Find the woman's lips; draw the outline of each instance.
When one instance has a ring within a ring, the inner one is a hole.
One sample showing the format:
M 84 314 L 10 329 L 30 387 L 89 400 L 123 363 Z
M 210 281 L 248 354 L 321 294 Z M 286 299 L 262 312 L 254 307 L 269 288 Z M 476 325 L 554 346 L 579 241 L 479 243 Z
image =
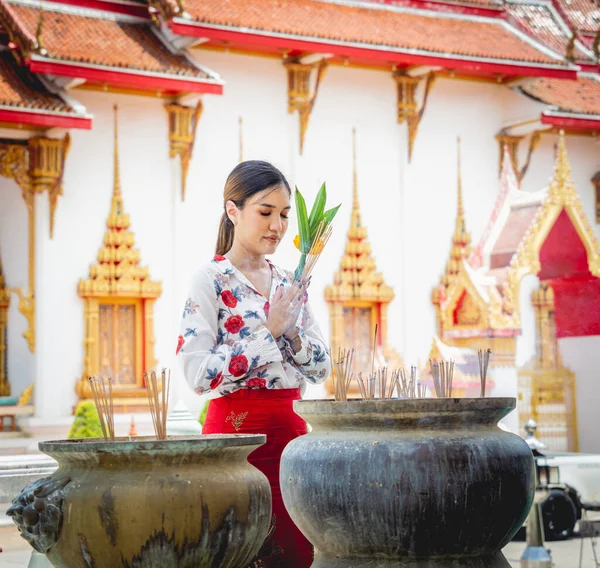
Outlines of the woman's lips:
M 280 239 L 276 237 L 265 237 L 265 239 L 273 243 L 278 243 Z

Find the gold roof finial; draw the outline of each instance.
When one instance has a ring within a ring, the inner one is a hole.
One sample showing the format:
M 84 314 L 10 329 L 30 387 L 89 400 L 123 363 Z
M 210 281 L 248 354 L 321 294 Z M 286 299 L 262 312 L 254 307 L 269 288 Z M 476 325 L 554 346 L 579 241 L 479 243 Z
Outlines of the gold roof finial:
M 571 167 L 568 158 L 565 139 L 565 134 L 562 129 L 559 133 L 556 150 L 554 169 L 554 174 L 549 187 L 549 196 L 551 200 L 555 200 L 561 202 L 567 194 L 575 195 L 576 191 L 572 180 L 571 171 Z
M 384 283 L 382 274 L 376 271 L 376 264 L 371 254 L 371 248 L 367 240 L 367 228 L 362 226 L 358 195 L 356 144 L 356 132 L 353 128 L 353 204 L 350 225 L 347 236 L 345 251 L 341 260 L 339 270 L 335 273 L 333 285 L 326 288 L 325 294 L 328 301 L 348 301 L 358 299 L 367 301 L 384 302 L 390 302 L 394 296 L 393 290 Z
M 118 106 L 115 104 L 113 108 L 114 110 L 114 168 L 113 191 L 113 196 L 120 196 L 121 194 L 119 160 L 118 137 Z
M 457 210 L 455 223 L 455 227 L 449 259 L 447 261 L 445 274 L 442 280 L 442 284 L 448 285 L 452 278 L 458 273 L 460 262 L 469 255 L 470 251 L 471 236 L 467 230 L 464 212 L 462 192 L 461 158 L 460 147 L 460 138 L 457 138 Z
M 39 54 L 44 55 L 48 52 L 46 50 L 43 46 L 42 40 L 42 36 L 44 13 L 44 8 L 42 2 L 40 5 L 40 10 L 38 24 L 36 30 L 36 50 Z

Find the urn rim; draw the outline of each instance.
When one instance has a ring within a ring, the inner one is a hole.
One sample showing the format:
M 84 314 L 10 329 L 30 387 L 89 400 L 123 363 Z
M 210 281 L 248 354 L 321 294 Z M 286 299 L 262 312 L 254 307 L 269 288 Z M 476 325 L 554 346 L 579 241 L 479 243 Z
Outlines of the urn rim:
M 159 440 L 154 436 L 124 437 L 116 437 L 114 441 L 109 441 L 102 438 L 74 439 L 67 439 L 39 442 L 40 451 L 51 454 L 60 453 L 87 453 L 96 451 L 104 453 L 130 453 L 135 451 L 165 453 L 176 453 L 185 447 L 185 451 L 200 451 L 263 445 L 266 441 L 266 434 L 206 434 L 195 436 L 168 436 L 166 440 Z

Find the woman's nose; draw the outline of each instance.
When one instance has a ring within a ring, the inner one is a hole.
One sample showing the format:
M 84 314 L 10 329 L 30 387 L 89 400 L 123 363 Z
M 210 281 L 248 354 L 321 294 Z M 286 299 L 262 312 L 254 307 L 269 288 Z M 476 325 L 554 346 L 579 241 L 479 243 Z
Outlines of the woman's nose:
M 270 229 L 275 232 L 279 232 L 282 230 L 283 224 L 281 219 L 280 219 L 278 215 L 274 220 L 272 220 L 270 225 Z

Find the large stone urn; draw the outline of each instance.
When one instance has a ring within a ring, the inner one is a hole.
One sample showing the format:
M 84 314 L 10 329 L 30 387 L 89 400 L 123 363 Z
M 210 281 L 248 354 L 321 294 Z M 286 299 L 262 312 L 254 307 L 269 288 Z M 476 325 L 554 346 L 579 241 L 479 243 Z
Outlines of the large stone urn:
M 271 516 L 271 494 L 268 479 L 247 461 L 248 454 L 265 442 L 265 435 L 207 435 L 188 438 L 170 438 L 164 441 L 147 438 L 121 439 L 111 442 L 100 440 L 72 440 L 40 443 L 40 450 L 54 458 L 60 465 L 54 475 L 29 484 L 15 500 L 8 512 L 18 526 L 22 536 L 38 551 L 44 553 L 54 566 L 62 568 L 240 568 L 246 566 L 258 551 L 269 529 Z
M 512 538 L 526 518 L 534 496 L 535 472 L 532 452 L 522 438 L 497 428 L 497 423 L 516 406 L 513 398 L 427 399 L 368 401 L 296 401 L 293 409 L 311 425 L 312 432 L 293 441 L 285 448 L 281 463 L 281 486 L 284 502 L 293 520 L 318 551 L 313 568 L 456 567 L 510 567 L 500 551 Z

